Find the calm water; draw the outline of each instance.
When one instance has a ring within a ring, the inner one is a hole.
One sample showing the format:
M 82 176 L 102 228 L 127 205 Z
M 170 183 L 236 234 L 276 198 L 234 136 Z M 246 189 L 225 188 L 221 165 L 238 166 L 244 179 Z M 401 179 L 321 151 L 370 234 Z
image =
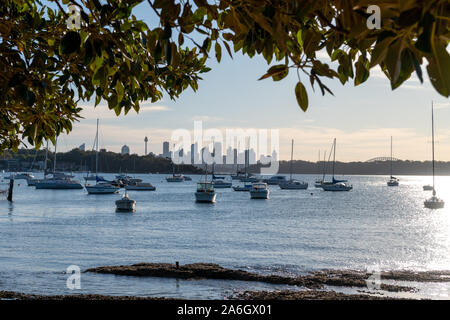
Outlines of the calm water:
M 395 189 L 386 186 L 387 176 L 357 176 L 347 177 L 354 186 L 354 190 L 342 193 L 327 193 L 312 187 L 316 176 L 297 176 L 310 183 L 310 190 L 281 190 L 276 186 L 270 186 L 271 200 L 250 200 L 248 193 L 219 188 L 216 204 L 196 204 L 194 200 L 195 182 L 201 177 L 193 176 L 194 181 L 181 183 L 167 183 L 162 175 L 135 175 L 157 186 L 156 192 L 129 192 L 130 196 L 137 201 L 136 213 L 116 213 L 114 202 L 121 195 L 89 195 L 83 190 L 36 190 L 23 180 L 16 181 L 14 204 L 9 204 L 3 197 L 0 201 L 0 290 L 10 290 L 28 293 L 55 294 L 92 293 L 119 295 L 148 295 L 193 298 L 219 298 L 243 289 L 266 289 L 287 287 L 251 283 L 204 280 L 192 281 L 169 279 L 124 277 L 109 275 L 81 274 L 81 290 L 72 291 L 66 288 L 66 267 L 77 264 L 82 270 L 90 267 L 145 262 L 213 262 L 230 267 L 265 273 L 296 274 L 324 268 L 336 268 L 365 269 L 369 268 L 429 270 L 450 269 L 450 177 L 437 177 L 438 195 L 446 201 L 446 209 L 434 211 L 423 208 L 423 200 L 430 196 L 430 192 L 423 192 L 422 186 L 431 182 L 430 177 L 400 177 L 401 185 Z M 450 284 L 423 285 L 421 293 L 429 297 L 450 297 Z M 0 190 L 7 187 L 0 180 Z M 105 178 L 114 177 L 106 173 Z

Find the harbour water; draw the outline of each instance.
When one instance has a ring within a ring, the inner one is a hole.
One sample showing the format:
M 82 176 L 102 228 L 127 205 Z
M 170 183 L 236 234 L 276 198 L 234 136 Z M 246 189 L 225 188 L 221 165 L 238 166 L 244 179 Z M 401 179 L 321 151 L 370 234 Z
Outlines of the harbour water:
M 355 188 L 351 192 L 330 193 L 314 188 L 314 180 L 319 177 L 311 175 L 298 175 L 294 177 L 310 183 L 309 190 L 280 190 L 278 186 L 270 186 L 270 200 L 251 200 L 248 192 L 235 192 L 231 189 L 218 189 L 217 204 L 196 204 L 194 200 L 195 184 L 201 176 L 192 176 L 194 180 L 182 183 L 167 183 L 164 175 L 135 175 L 157 187 L 155 192 L 129 191 L 130 198 L 137 200 L 136 213 L 116 213 L 114 203 L 121 195 L 87 195 L 86 190 L 38 190 L 27 186 L 25 180 L 16 181 L 14 203 L 10 204 L 3 197 L 0 201 L 0 290 L 51 295 L 58 294 L 91 293 L 110 295 L 158 296 L 209 299 L 224 298 L 238 290 L 261 290 L 288 287 L 235 281 L 202 280 L 196 281 L 156 278 L 142 278 L 81 273 L 81 290 L 69 290 L 66 286 L 66 267 L 77 264 L 82 270 L 91 267 L 149 262 L 210 262 L 229 267 L 270 274 L 274 273 L 288 275 L 321 269 L 398 270 L 450 270 L 450 177 L 436 177 L 438 196 L 446 201 L 446 209 L 432 211 L 424 208 L 423 201 L 432 194 L 421 189 L 423 185 L 431 183 L 431 177 L 400 176 L 400 187 L 387 187 L 387 176 L 346 176 Z M 422 285 L 420 294 L 430 298 L 450 298 L 450 283 Z M 112 178 L 111 174 L 101 174 L 107 179 Z

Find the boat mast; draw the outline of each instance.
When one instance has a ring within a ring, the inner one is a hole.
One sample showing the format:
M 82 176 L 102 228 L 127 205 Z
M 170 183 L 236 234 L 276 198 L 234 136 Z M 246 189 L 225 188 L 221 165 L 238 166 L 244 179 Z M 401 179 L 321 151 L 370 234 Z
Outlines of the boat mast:
M 323 175 L 322 182 L 325 182 L 326 166 L 326 150 L 324 151 L 324 155 L 323 170 Z
M 48 141 L 47 139 L 46 144 L 45 160 L 44 163 L 44 179 L 46 178 L 47 172 L 47 168 L 48 152 Z
M 335 162 L 336 146 L 336 138 L 334 138 L 333 151 L 333 160 L 332 175 L 334 181 L 335 169 Z
M 96 150 L 96 177 L 98 174 L 98 130 L 99 124 L 99 120 L 97 117 L 97 123 L 96 136 L 95 140 Z
M 433 182 L 433 196 L 437 195 L 436 194 L 435 187 L 435 164 L 434 145 L 434 110 L 433 101 L 432 104 L 432 164 Z
M 291 149 L 291 155 L 290 170 L 290 181 L 292 181 L 292 171 L 293 155 L 293 151 L 294 141 L 292 138 Z
M 393 156 L 392 141 L 392 135 L 391 138 L 391 149 L 390 164 L 390 176 L 392 180 L 392 160 L 393 162 L 392 158 Z
M 54 163 L 53 170 L 53 174 L 55 174 L 56 170 L 56 162 L 57 146 L 57 138 L 56 136 L 55 143 L 55 148 Z

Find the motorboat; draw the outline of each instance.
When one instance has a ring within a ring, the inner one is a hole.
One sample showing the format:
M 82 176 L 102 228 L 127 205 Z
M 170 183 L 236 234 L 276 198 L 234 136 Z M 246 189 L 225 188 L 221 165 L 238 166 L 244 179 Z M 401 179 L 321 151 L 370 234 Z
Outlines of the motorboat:
M 215 186 L 213 182 L 200 182 L 198 183 L 197 184 L 197 190 L 195 194 L 196 202 L 205 203 L 215 203 L 216 201 L 216 197 Z
M 227 182 L 223 180 L 215 180 L 213 181 L 215 189 L 222 188 L 231 188 L 232 186 L 232 182 Z
M 243 186 L 233 186 L 234 191 L 246 192 L 250 191 L 251 187 L 252 189 L 252 184 L 246 184 Z
M 263 179 L 263 182 L 268 184 L 269 185 L 279 185 L 281 183 L 287 182 L 287 180 L 285 176 L 278 175 L 274 175 L 276 176 L 273 176 L 268 179 Z
M 118 193 L 120 189 L 120 187 L 112 185 L 111 183 L 107 182 L 97 182 L 94 186 L 86 185 L 85 187 L 88 194 L 111 194 Z
M 208 177 L 207 164 L 205 164 L 205 180 L 197 183 L 197 188 L 195 194 L 195 196 L 196 202 L 203 203 L 215 203 L 216 201 L 216 197 L 217 195 L 215 191 L 215 185 L 213 181 L 208 181 Z
M 399 186 L 399 179 L 395 177 L 391 176 L 389 180 L 387 181 L 387 185 L 392 187 L 393 186 Z
M 307 182 L 294 180 L 292 176 L 293 172 L 292 166 L 293 162 L 293 152 L 294 140 L 292 139 L 291 153 L 290 170 L 290 179 L 287 181 L 280 181 L 278 184 L 281 189 L 288 190 L 304 190 L 308 188 L 308 184 Z
M 192 181 L 192 178 L 188 176 L 184 176 L 184 180 L 187 181 Z
M 136 201 L 129 198 L 127 193 L 125 190 L 125 192 L 121 199 L 115 201 L 116 207 L 116 211 L 123 212 L 134 212 L 135 210 L 136 205 Z
M 249 192 L 250 192 L 250 195 L 251 199 L 269 199 L 270 190 L 269 189 L 267 183 L 257 182 L 259 183 L 253 183 L 251 188 Z
M 435 145 L 434 132 L 434 113 L 433 102 L 432 104 L 432 163 L 433 185 L 433 193 L 432 197 L 424 201 L 424 204 L 425 208 L 432 209 L 440 209 L 444 207 L 445 203 L 442 199 L 440 199 L 436 196 L 435 181 L 435 148 L 434 143 Z
M 134 184 L 130 184 L 126 186 L 125 187 L 126 190 L 131 191 L 129 190 L 136 191 L 155 191 L 156 189 L 157 188 L 150 183 L 142 182 L 138 182 Z
M 185 180 L 184 176 L 181 174 L 173 174 L 172 176 L 166 177 L 166 181 L 169 182 L 184 182 Z
M 440 209 L 444 207 L 445 206 L 445 202 L 441 199 L 435 196 L 435 192 L 434 194 L 431 198 L 424 201 L 424 206 L 429 209 Z
M 319 180 L 316 180 L 314 184 L 315 188 L 322 188 L 323 180 L 317 179 Z

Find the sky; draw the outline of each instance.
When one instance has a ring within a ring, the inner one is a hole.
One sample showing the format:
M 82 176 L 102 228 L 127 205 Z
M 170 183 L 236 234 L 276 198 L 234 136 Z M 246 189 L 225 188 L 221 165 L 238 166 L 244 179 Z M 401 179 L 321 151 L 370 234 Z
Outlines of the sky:
M 336 157 L 338 161 L 363 161 L 380 156 L 390 156 L 390 137 L 393 136 L 394 157 L 404 160 L 429 160 L 431 156 L 431 101 L 435 106 L 436 160 L 450 161 L 450 129 L 447 125 L 450 121 L 450 100 L 438 94 L 433 88 L 426 73 L 426 64 L 422 66 L 424 73 L 424 85 L 414 76 L 393 92 L 389 82 L 380 69 L 371 69 L 371 76 L 367 82 L 357 87 L 350 83 L 342 86 L 339 80 L 324 79 L 324 83 L 333 91 L 334 95 L 322 96 L 319 89 L 314 92 L 309 85 L 309 79 L 303 79 L 308 91 L 310 104 L 306 113 L 297 106 L 294 89 L 298 79 L 295 71 L 282 81 L 274 82 L 270 79 L 257 81 L 269 67 L 262 57 L 248 58 L 237 52 L 232 59 L 224 52 L 221 63 L 212 58 L 206 63 L 213 69 L 202 76 L 197 93 L 188 88 L 175 102 L 166 97 L 158 103 L 143 102 L 139 114 L 131 110 L 128 115 L 116 117 L 114 111 L 109 110 L 103 102 L 94 109 L 93 102 L 81 103 L 83 119 L 74 124 L 72 133 L 59 137 L 57 151 L 67 151 L 86 142 L 86 149 L 92 148 L 95 136 L 96 118 L 100 118 L 99 147 L 119 153 L 123 144 L 130 146 L 131 153 L 144 154 L 144 136 L 149 137 L 148 152 L 162 153 L 162 141 L 169 141 L 174 130 L 180 129 L 193 130 L 195 121 L 202 121 L 204 128 L 217 128 L 225 134 L 225 129 L 266 129 L 279 131 L 280 159 L 290 159 L 291 139 L 295 140 L 294 159 L 317 161 L 319 152 L 329 151 L 334 137 L 337 139 Z M 136 15 L 151 25 L 152 14 L 146 4 L 139 6 Z M 330 61 L 322 51 L 320 55 L 324 62 Z

